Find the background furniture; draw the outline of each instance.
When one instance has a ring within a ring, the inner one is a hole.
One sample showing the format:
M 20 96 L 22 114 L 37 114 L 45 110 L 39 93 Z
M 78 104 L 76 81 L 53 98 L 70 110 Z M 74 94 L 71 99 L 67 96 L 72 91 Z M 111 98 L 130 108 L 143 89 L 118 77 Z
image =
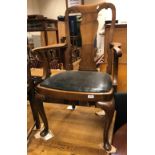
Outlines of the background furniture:
M 66 10 L 65 18 L 66 24 L 66 32 L 67 36 L 66 41 L 67 44 L 65 52 L 65 68 L 69 71 L 59 73 L 59 74 L 49 77 L 48 65 L 46 55 L 44 51 L 49 47 L 33 49 L 33 53 L 36 53 L 45 64 L 44 71 L 44 76 L 45 80 L 38 85 L 36 89 L 36 103 L 41 105 L 40 113 L 44 123 L 45 127 L 43 131 L 41 132 L 41 136 L 45 136 L 48 132 L 48 124 L 47 119 L 45 114 L 44 116 L 43 102 L 49 99 L 56 98 L 73 101 L 84 101 L 97 102 L 100 107 L 105 110 L 106 114 L 104 122 L 104 126 L 103 141 L 105 150 L 111 150 L 111 146 L 109 142 L 109 130 L 115 108 L 114 107 L 114 93 L 117 89 L 118 58 L 122 55 L 120 47 L 121 47 L 121 44 L 112 42 L 115 22 L 115 6 L 110 3 L 103 3 L 95 5 L 78 6 L 72 7 Z M 110 8 L 112 12 L 112 21 L 110 29 L 109 38 L 106 45 L 110 48 L 107 48 L 107 64 L 106 73 L 101 73 L 97 72 L 96 65 L 94 58 L 95 51 L 94 46 L 94 41 L 96 36 L 97 26 L 97 16 L 99 11 L 104 8 Z M 71 71 L 73 67 L 71 58 L 72 54 L 72 48 L 69 29 L 68 17 L 69 13 L 76 13 L 79 12 L 82 14 L 82 19 L 80 27 L 82 40 L 81 59 L 79 66 L 79 71 Z
M 30 47 L 31 45 L 31 49 L 35 47 L 35 48 L 42 46 L 44 46 L 49 45 L 57 48 L 53 48 L 47 49 L 49 51 L 45 53 L 47 53 L 49 65 L 49 69 L 62 69 L 64 65 L 64 55 L 63 50 L 58 45 L 57 47 L 54 44 L 65 43 L 66 37 L 65 27 L 65 23 L 63 22 L 64 18 L 59 21 L 51 19 L 49 19 L 41 15 L 29 15 L 27 21 L 27 31 L 30 32 L 41 32 L 41 36 L 39 37 L 40 43 L 37 43 L 42 45 L 37 46 L 37 47 L 28 39 L 28 43 Z M 75 15 L 69 17 L 69 20 L 71 32 L 71 41 L 74 49 L 72 53 L 73 57 L 72 58 L 72 62 L 73 62 L 77 61 L 80 57 L 80 49 L 78 48 L 80 45 L 80 39 L 79 26 L 78 28 L 79 23 L 76 16 Z M 42 62 L 37 60 L 37 59 L 32 56 L 30 56 L 31 58 L 31 64 L 30 66 L 34 68 L 39 68 L 43 66 Z M 34 41 L 35 43 L 35 38 L 32 42 Z
M 123 124 L 127 123 L 127 93 L 123 92 L 117 92 L 114 94 L 115 100 L 115 108 L 117 112 L 115 123 L 114 132 L 116 132 L 118 128 L 119 129 Z
M 115 93 L 115 106 L 117 113 L 115 122 L 114 133 L 113 142 L 112 142 L 115 147 L 117 148 L 117 152 L 112 154 L 113 155 L 127 155 L 127 93 Z
M 74 62 L 78 60 L 79 58 L 80 60 L 80 53 L 81 45 L 81 41 L 80 26 L 80 22 L 81 16 L 79 15 L 70 15 L 69 18 L 69 24 L 70 34 L 70 38 L 73 50 L 72 51 L 72 62 Z
M 114 135 L 113 140 L 113 145 L 117 148 L 117 152 L 116 153 L 112 153 L 112 155 L 127 155 L 127 124 L 122 125 L 119 129 L 118 129 Z
M 27 21 L 27 31 L 30 32 L 36 32 L 40 31 L 41 33 L 40 39 L 41 41 L 41 45 L 39 46 L 51 45 L 51 46 L 56 44 L 59 43 L 58 23 L 57 20 L 52 19 L 48 19 L 48 18 L 41 15 L 29 15 Z M 53 50 L 48 50 L 47 54 L 49 66 L 49 69 L 61 69 L 63 66 L 64 55 L 60 48 L 57 46 L 58 47 L 51 49 Z M 38 60 L 38 59 L 33 56 L 31 56 L 31 67 L 38 68 L 42 67 L 43 66 L 42 62 Z M 31 44 L 28 40 L 28 44 L 30 44 L 32 50 L 33 47 L 34 49 L 34 45 L 31 45 Z M 59 27 L 60 29 L 60 24 Z
M 44 36 L 43 40 L 42 41 L 42 46 L 46 45 L 50 45 L 52 43 L 58 43 L 59 40 L 58 35 L 58 31 L 57 20 L 52 19 L 48 19 L 48 18 L 41 15 L 29 15 L 27 21 L 27 32 L 34 32 L 39 31 L 43 32 Z M 56 35 L 56 37 L 53 37 L 54 35 L 51 37 L 47 36 L 51 34 L 47 32 L 49 32 L 49 31 L 53 32 L 54 31 Z M 53 42 L 49 40 L 51 39 L 48 38 L 52 38 L 54 40 Z

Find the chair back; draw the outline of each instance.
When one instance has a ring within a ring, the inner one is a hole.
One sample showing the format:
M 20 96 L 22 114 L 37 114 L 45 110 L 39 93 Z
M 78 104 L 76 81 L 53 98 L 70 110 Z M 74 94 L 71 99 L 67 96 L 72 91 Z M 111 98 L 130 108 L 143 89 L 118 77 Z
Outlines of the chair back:
M 69 21 L 69 14 L 72 13 L 81 13 L 81 19 L 82 19 L 80 23 L 80 30 L 82 42 L 82 46 L 80 56 L 81 54 L 81 60 L 79 66 L 79 70 L 95 71 L 96 69 L 96 64 L 94 60 L 95 54 L 95 49 L 94 44 L 97 32 L 98 26 L 98 19 L 97 21 L 98 14 L 101 9 L 106 9 L 110 8 L 112 12 L 112 19 L 109 36 L 109 40 L 107 41 L 105 41 L 109 44 L 109 48 L 107 52 L 107 68 L 106 70 L 110 75 L 112 71 L 112 54 L 110 48 L 110 42 L 112 42 L 115 23 L 116 14 L 115 7 L 112 3 L 99 3 L 101 4 L 91 5 L 80 5 L 71 7 L 67 9 L 65 13 L 66 31 L 66 40 L 68 44 L 68 48 L 66 51 L 65 55 L 66 63 L 69 62 L 71 62 L 71 49 L 70 51 L 71 45 L 70 40 Z M 66 69 L 71 67 L 71 64 L 68 64 L 68 66 L 66 66 Z M 69 58 L 68 56 L 69 54 Z

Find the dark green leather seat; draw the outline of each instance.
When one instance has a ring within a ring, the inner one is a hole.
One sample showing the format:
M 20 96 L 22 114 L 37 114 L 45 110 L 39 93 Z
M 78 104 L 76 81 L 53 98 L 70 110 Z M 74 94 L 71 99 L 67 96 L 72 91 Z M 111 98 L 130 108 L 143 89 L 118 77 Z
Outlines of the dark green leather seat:
M 40 85 L 43 87 L 54 89 L 70 91 L 87 92 L 99 93 L 102 92 L 109 92 L 112 87 L 112 81 L 110 76 L 106 73 L 97 72 L 93 71 L 66 71 L 52 76 L 43 81 Z

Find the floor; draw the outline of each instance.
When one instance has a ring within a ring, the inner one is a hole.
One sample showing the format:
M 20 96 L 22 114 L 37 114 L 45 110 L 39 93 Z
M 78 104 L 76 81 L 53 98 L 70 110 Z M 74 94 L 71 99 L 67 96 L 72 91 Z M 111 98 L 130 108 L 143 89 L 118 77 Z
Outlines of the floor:
M 36 134 L 36 131 L 33 131 L 29 141 L 27 149 L 28 153 L 28 155 L 107 155 L 107 154 L 103 148 L 102 150 L 102 140 L 104 121 L 104 117 L 98 116 L 94 113 L 100 110 L 100 109 L 93 107 L 89 107 L 77 106 L 75 111 L 74 109 L 74 111 L 66 109 L 67 105 L 58 104 L 52 103 L 44 103 L 45 109 L 49 123 L 49 127 L 51 131 L 55 134 L 53 138 L 46 141 L 42 139 L 35 139 L 34 134 Z M 28 118 L 27 125 L 28 129 L 32 126 L 33 122 L 31 111 L 29 104 L 28 105 Z M 113 124 L 112 122 L 111 128 L 110 135 L 112 135 Z

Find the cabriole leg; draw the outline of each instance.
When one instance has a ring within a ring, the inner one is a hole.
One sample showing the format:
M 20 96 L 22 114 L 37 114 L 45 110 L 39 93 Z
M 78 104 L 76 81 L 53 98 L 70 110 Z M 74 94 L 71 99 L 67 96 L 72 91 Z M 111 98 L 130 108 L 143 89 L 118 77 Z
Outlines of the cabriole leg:
M 44 129 L 45 130 L 41 131 L 40 135 L 43 137 L 47 135 L 48 134 L 49 126 L 48 128 L 48 123 L 44 108 L 43 104 L 44 96 L 39 94 L 36 94 L 35 102 L 37 106 L 38 111 L 44 124 Z
M 106 112 L 105 119 L 104 130 L 103 135 L 104 139 L 103 137 L 104 146 L 103 146 L 105 150 L 109 151 L 110 149 L 111 151 L 111 146 L 109 142 L 109 132 L 110 126 L 112 122 L 113 114 L 114 114 L 115 106 L 114 99 L 110 100 L 112 101 L 106 102 L 98 102 L 98 105 Z
M 35 123 L 36 129 L 39 129 L 40 127 L 40 123 L 39 116 L 36 105 L 35 104 L 35 97 L 34 90 L 32 90 L 28 93 L 29 99 L 30 104 L 33 117 Z

